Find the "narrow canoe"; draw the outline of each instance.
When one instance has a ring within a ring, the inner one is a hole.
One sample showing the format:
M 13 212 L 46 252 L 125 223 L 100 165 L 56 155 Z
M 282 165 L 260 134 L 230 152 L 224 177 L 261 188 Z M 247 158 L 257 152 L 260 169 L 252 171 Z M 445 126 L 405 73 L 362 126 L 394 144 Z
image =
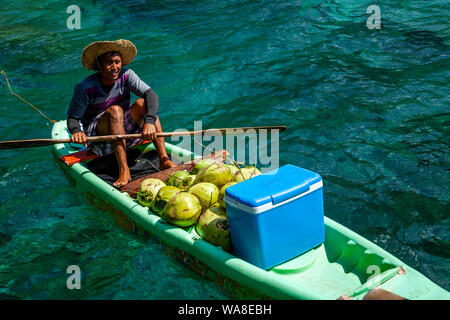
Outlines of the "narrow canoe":
M 195 233 L 195 229 L 186 230 L 165 223 L 161 218 L 142 206 L 126 192 L 119 191 L 93 173 L 84 162 L 67 165 L 60 160 L 62 156 L 77 152 L 68 144 L 57 144 L 52 147 L 53 156 L 68 179 L 80 193 L 84 195 L 92 205 L 105 213 L 115 222 L 127 230 L 153 240 L 164 248 L 167 253 L 210 280 L 221 286 L 235 298 L 252 299 L 306 299 L 321 300 L 336 299 L 345 296 L 355 299 L 362 299 L 372 287 L 381 288 L 407 299 L 429 300 L 450 298 L 450 293 L 378 246 L 354 232 L 330 219 L 325 216 L 325 243 L 297 257 L 268 270 L 263 270 L 203 240 Z M 54 124 L 52 131 L 52 139 L 69 138 L 65 120 Z M 177 153 L 199 158 L 190 152 L 166 142 L 168 154 Z M 140 148 L 143 153 L 154 150 L 152 144 Z

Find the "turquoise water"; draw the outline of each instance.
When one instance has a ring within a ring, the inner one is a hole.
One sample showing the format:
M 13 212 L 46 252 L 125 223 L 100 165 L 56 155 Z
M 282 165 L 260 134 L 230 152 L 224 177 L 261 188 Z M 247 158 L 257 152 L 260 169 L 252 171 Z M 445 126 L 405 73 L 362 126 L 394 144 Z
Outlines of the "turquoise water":
M 75 83 L 91 73 L 81 67 L 80 58 L 83 47 L 95 40 L 129 39 L 138 47 L 138 56 L 130 66 L 159 94 L 160 116 L 165 130 L 192 129 L 194 120 L 203 120 L 203 128 L 269 125 L 287 125 L 287 130 L 280 135 L 280 165 L 291 163 L 320 173 L 324 180 L 325 214 L 381 246 L 446 289 L 450 291 L 449 184 L 449 37 L 447 1 L 386 1 L 381 6 L 381 29 L 369 30 L 366 26 L 368 1 L 310 1 L 77 1 L 81 11 L 81 30 L 69 30 L 66 25 L 68 5 L 57 1 L 1 1 L 0 28 L 0 67 L 7 73 L 14 91 L 56 120 L 64 119 Z M 0 298 L 45 299 L 229 299 L 227 295 L 214 285 L 167 256 L 157 244 L 142 242 L 113 225 L 72 188 L 54 162 L 49 147 L 0 151 Z M 0 140 L 49 138 L 51 124 L 9 92 L 2 76 L 0 82 Z M 67 290 L 68 265 L 79 265 L 83 274 L 80 290 Z

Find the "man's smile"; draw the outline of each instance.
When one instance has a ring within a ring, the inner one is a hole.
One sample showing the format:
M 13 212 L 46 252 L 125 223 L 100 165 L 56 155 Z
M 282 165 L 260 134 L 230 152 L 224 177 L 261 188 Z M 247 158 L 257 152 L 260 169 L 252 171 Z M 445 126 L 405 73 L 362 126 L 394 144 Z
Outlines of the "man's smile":
M 120 71 L 121 70 L 115 70 L 117 71 L 112 71 L 110 72 L 113 78 L 118 78 Z

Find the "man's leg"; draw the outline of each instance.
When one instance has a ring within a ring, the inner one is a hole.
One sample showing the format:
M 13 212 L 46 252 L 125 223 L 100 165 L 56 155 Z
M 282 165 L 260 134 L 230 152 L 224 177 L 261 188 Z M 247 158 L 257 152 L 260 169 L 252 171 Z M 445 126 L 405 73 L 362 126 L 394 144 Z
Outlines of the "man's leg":
M 175 166 L 168 156 L 165 146 L 164 139 L 163 137 L 159 137 L 153 142 L 160 159 L 160 169 L 164 170 L 165 169 Z M 132 119 L 142 127 L 144 123 L 144 119 L 147 112 L 145 104 L 145 100 L 142 98 L 136 101 L 133 105 L 131 109 L 131 113 Z M 157 117 L 155 124 L 155 128 L 157 133 L 161 133 L 163 132 L 159 117 Z
M 123 109 L 117 105 L 113 105 L 108 108 L 100 119 L 97 125 L 97 135 L 117 135 L 125 133 L 124 127 L 123 114 Z M 119 177 L 117 181 L 112 184 L 117 187 L 121 187 L 127 184 L 131 177 L 129 168 L 127 163 L 126 148 L 126 143 L 125 139 L 117 141 L 111 141 L 112 145 L 119 167 Z

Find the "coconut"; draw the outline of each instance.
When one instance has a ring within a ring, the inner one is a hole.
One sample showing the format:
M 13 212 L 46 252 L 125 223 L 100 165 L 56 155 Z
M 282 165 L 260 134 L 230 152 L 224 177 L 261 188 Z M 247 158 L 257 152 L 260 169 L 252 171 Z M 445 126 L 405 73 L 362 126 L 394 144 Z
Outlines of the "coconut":
M 261 174 L 259 170 L 257 168 L 253 167 L 245 167 L 247 168 L 242 168 L 234 174 L 234 181 L 238 183 L 251 178 L 260 174 Z
M 142 181 L 139 187 L 137 196 L 137 200 L 139 204 L 145 207 L 151 207 L 152 203 L 158 192 L 162 187 L 166 186 L 166 184 L 162 181 L 158 179 L 153 178 L 149 178 Z
M 215 163 L 215 161 L 211 159 L 201 159 L 200 161 L 196 162 L 194 167 L 192 171 L 191 170 L 191 174 L 195 175 L 199 173 L 204 167 L 207 167 Z
M 222 247 L 226 251 L 231 251 L 231 240 L 229 226 L 227 221 L 226 216 L 225 210 L 217 207 L 207 209 L 202 215 L 201 215 L 196 225 L 196 231 L 202 239 L 209 242 L 214 245 Z
M 154 199 L 152 206 L 152 211 L 158 215 L 162 215 L 161 214 L 168 201 L 175 195 L 181 192 L 182 191 L 178 188 L 173 186 L 165 186 L 161 188 L 160 188 L 155 198 Z
M 183 171 L 178 171 L 171 174 L 170 175 L 166 182 L 167 184 L 168 185 L 177 187 L 181 184 L 182 180 L 188 176 L 189 176 L 189 173 L 185 170 L 181 170 Z
M 238 170 L 239 172 L 239 167 L 237 165 L 233 164 L 225 164 L 226 167 L 227 165 L 228 169 L 229 167 L 232 175 L 234 175 Z
M 196 183 L 201 182 L 207 182 L 212 183 L 220 189 L 224 185 L 229 182 L 233 181 L 233 176 L 231 173 L 230 168 L 221 163 L 215 163 L 211 165 L 200 170 L 201 171 L 197 174 Z
M 245 169 L 251 169 L 255 176 L 256 175 L 260 175 L 261 173 L 261 171 L 254 166 L 250 165 L 251 166 L 246 166 Z
M 182 190 L 186 190 L 190 188 L 194 183 L 196 178 L 196 175 L 188 175 L 183 179 L 179 185 L 179 188 Z
M 196 223 L 201 213 L 202 207 L 200 202 L 198 198 L 194 195 L 187 192 L 181 192 L 172 197 L 166 205 L 162 213 L 161 217 L 166 221 L 171 224 L 181 227 L 187 227 L 192 225 Z
M 237 184 L 237 182 L 233 181 L 226 184 L 220 189 L 219 193 L 218 202 L 220 207 L 224 209 L 225 209 L 225 204 L 224 200 L 223 200 L 225 196 L 225 192 L 226 188 L 227 188 L 232 185 Z
M 211 206 L 218 206 L 218 202 L 217 204 L 219 194 L 219 190 L 214 184 L 207 182 L 201 182 L 199 183 L 194 185 L 190 188 L 188 192 L 195 195 L 199 199 L 203 209 L 204 210 Z

